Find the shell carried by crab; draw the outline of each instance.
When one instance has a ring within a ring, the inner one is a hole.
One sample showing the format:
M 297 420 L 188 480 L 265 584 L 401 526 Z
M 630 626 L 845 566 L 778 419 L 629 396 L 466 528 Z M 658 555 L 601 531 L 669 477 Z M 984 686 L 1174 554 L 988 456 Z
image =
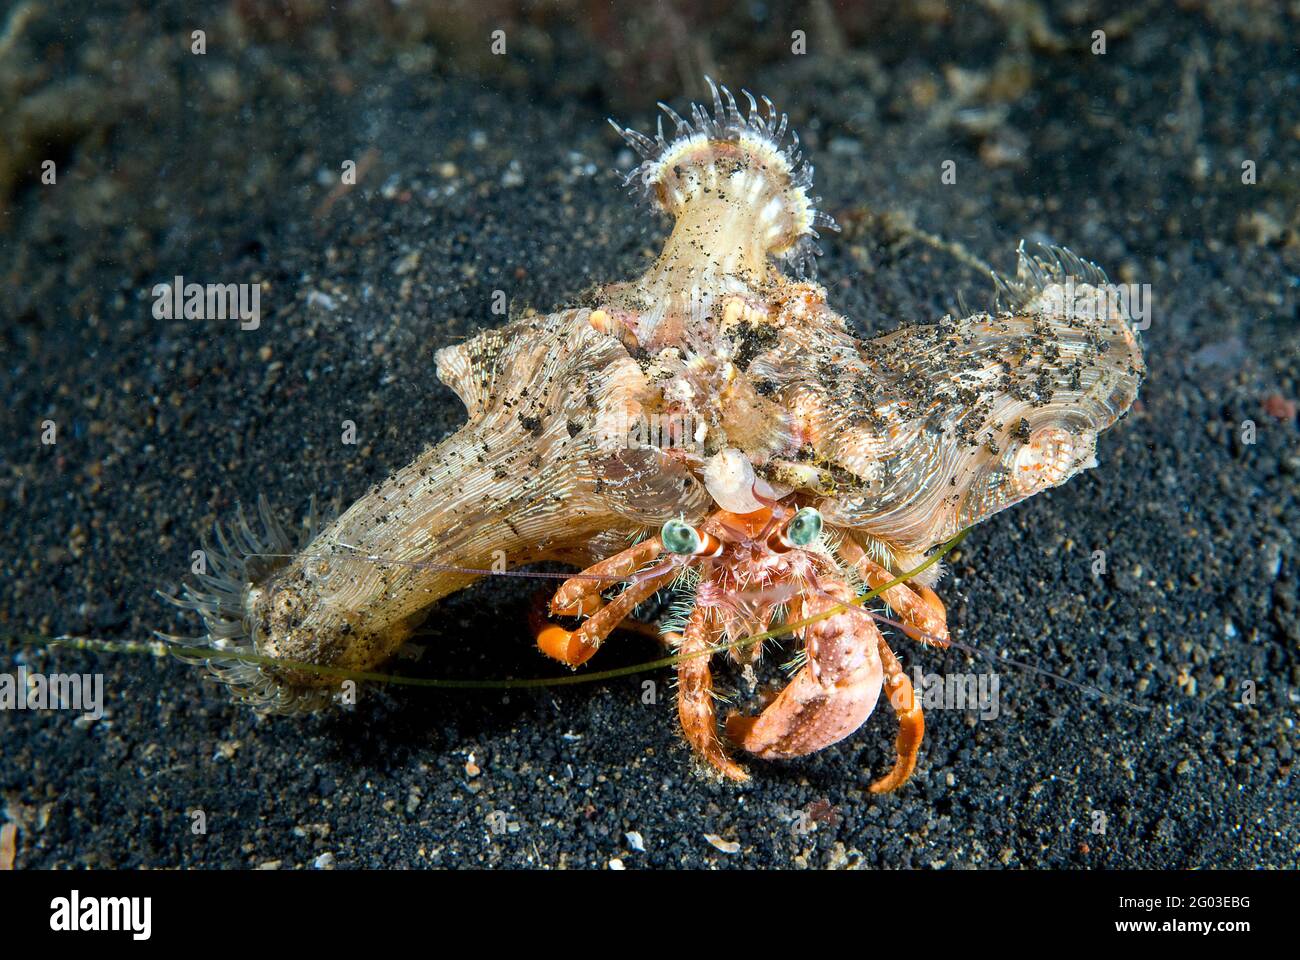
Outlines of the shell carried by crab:
M 322 707 L 338 694 L 339 678 L 305 666 L 365 672 L 391 658 L 435 601 L 485 575 L 502 554 L 513 567 L 554 559 L 586 568 L 560 588 L 533 624 L 540 650 L 574 668 L 586 663 L 644 601 L 667 589 L 680 598 L 661 633 L 678 652 L 678 710 L 687 741 L 707 766 L 734 780 L 747 777 L 728 744 L 763 758 L 792 758 L 827 747 L 856 731 L 885 691 L 900 723 L 894 768 L 871 789 L 894 790 L 912 774 L 924 728 L 920 705 L 875 616 L 853 601 L 875 588 L 903 634 L 936 646 L 948 643 L 944 606 L 934 591 L 939 567 L 907 582 L 894 582 L 954 534 L 1095 464 L 1096 437 L 1131 406 L 1144 371 L 1139 342 L 1097 268 L 1058 248 L 1020 256 L 1016 278 L 999 282 L 1004 309 L 857 340 L 814 279 L 817 227 L 835 228 L 810 194 L 813 173 L 771 102 L 746 95 L 748 111 L 710 81 L 712 112 L 694 104 L 685 118 L 661 104 L 674 130 L 651 137 L 614 125 L 643 158 L 625 181 L 675 220 L 661 255 L 640 277 L 598 290 L 593 306 L 515 320 L 436 354 L 438 374 L 464 401 L 470 421 L 308 537 L 292 558 L 268 562 L 265 554 L 288 554 L 287 537 L 265 508 L 259 533 L 242 516 L 221 541 L 214 572 L 185 587 L 178 604 L 203 616 L 209 668 L 242 700 L 264 711 L 291 712 Z M 741 660 L 760 656 L 762 645 L 742 642 L 783 623 L 799 624 L 800 666 L 786 687 L 756 716 L 733 714 L 719 724 L 709 660 L 720 649 Z M 1095 291 L 1101 310 L 1067 312 L 1056 292 L 1069 279 L 1075 302 Z

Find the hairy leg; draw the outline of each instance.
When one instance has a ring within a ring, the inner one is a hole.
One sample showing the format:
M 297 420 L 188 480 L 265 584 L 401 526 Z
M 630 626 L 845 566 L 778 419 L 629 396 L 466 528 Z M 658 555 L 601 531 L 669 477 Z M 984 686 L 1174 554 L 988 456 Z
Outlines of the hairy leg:
M 904 583 L 885 590 L 881 597 L 897 615 L 909 637 L 938 646 L 946 646 L 948 642 L 948 631 L 944 606 L 935 593 L 927 587 Z M 839 557 L 853 568 L 873 590 L 895 579 L 895 575 L 869 558 L 859 543 L 850 536 L 846 536 L 838 549 Z
M 729 756 L 718 734 L 709 655 L 702 653 L 716 643 L 718 632 L 707 608 L 697 606 L 692 612 L 683 634 L 669 634 L 667 638 L 675 645 L 677 654 L 686 655 L 677 663 L 679 720 L 687 740 L 697 755 L 722 775 L 734 781 L 749 780 L 749 774 Z
M 594 613 L 601 605 L 600 592 L 612 583 L 628 579 L 645 564 L 658 558 L 662 552 L 662 544 L 657 536 L 640 542 L 587 568 L 578 576 L 565 581 L 556 592 L 550 603 L 550 613 L 559 616 L 578 616 Z
M 924 719 L 921 705 L 915 696 L 913 687 L 897 658 L 882 636 L 879 640 L 879 654 L 885 674 L 885 690 L 901 726 L 896 741 L 896 762 L 890 773 L 871 784 L 870 791 L 874 793 L 890 792 L 899 788 L 909 779 L 915 769 L 919 748 L 924 736 Z
M 536 616 L 533 626 L 538 647 L 544 653 L 572 667 L 585 663 L 599 648 L 604 639 L 630 615 L 635 607 L 675 578 L 679 572 L 675 568 L 659 575 L 630 585 L 611 602 L 597 610 L 575 630 L 571 631 Z

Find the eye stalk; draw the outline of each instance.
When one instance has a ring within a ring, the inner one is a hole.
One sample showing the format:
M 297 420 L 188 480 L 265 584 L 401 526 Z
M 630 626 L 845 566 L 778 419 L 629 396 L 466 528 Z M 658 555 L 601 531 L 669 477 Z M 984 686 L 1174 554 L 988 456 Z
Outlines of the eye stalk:
M 798 547 L 805 547 L 811 544 L 820 537 L 823 529 L 823 520 L 819 511 L 812 507 L 804 507 L 797 511 L 787 524 L 784 538 L 792 545 Z
M 691 555 L 698 554 L 703 548 L 703 540 L 696 529 L 681 519 L 670 519 L 661 527 L 660 538 L 665 550 L 670 553 L 682 555 Z

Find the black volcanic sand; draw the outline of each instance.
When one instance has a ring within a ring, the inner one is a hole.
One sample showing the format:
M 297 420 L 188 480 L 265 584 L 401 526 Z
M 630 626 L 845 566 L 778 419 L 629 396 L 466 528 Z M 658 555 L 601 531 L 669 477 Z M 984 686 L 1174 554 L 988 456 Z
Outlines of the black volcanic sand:
M 722 79 L 776 98 L 810 147 L 824 204 L 845 226 L 819 263 L 833 303 L 871 334 L 987 302 L 991 284 L 927 233 L 1007 270 L 1019 238 L 1062 242 L 1128 281 L 1152 284 L 1155 311 L 1145 341 L 1150 372 L 1133 412 L 1100 440 L 1099 467 L 976 528 L 941 586 L 955 635 L 985 657 L 898 645 L 906 661 L 936 672 L 988 672 L 999 655 L 1032 663 L 1139 704 L 1141 712 L 1018 668 L 1000 665 L 1001 715 L 932 710 L 918 773 L 898 795 L 872 796 L 865 787 L 891 763 L 895 720 L 882 707 L 851 740 L 795 763 L 753 763 L 754 780 L 737 788 L 697 775 L 678 732 L 667 673 L 537 692 L 452 693 L 369 687 L 353 711 L 305 719 L 259 719 L 186 664 L 154 657 L 8 646 L 0 668 L 104 673 L 108 712 L 90 724 L 69 713 L 0 713 L 0 822 L 17 821 L 17 866 L 366 867 L 446 866 L 643 867 L 1294 867 L 1296 863 L 1297 519 L 1300 257 L 1297 215 L 1296 22 L 1266 7 L 1230 17 L 1195 3 L 1132 14 L 1094 3 L 1011 23 L 982 10 L 947 16 L 903 11 L 876 32 L 809 21 L 810 56 L 752 56 L 723 38 L 786 28 L 789 21 L 722 22 L 711 40 Z M 16 171 L 0 240 L 4 418 L 0 476 L 0 630 L 127 640 L 196 628 L 152 595 L 177 586 L 201 535 L 261 493 L 292 517 L 313 493 L 337 510 L 463 421 L 459 402 L 434 378 L 433 350 L 494 322 L 491 291 L 504 290 L 515 313 L 572 302 L 598 283 L 635 274 L 653 257 L 667 225 L 625 198 L 611 169 L 631 159 L 603 119 L 609 111 L 645 130 L 658 92 L 600 88 L 602 48 L 577 26 L 520 27 L 552 59 L 459 58 L 436 38 L 397 39 L 354 22 L 248 28 L 224 4 L 210 17 L 206 57 L 185 51 L 193 16 L 110 5 L 91 20 L 73 2 L 46 4 L 0 61 L 7 169 Z M 401 668 L 436 678 L 557 675 L 533 649 L 524 621 L 533 583 L 499 578 L 445 600 L 430 618 L 422 659 Z M 263 282 L 261 329 L 243 333 L 234 321 L 154 320 L 150 287 L 179 274 L 200 282 Z M 599 670 L 658 657 L 651 639 L 619 634 L 593 664 Z M 347 159 L 363 165 L 357 189 L 329 199 Z M 57 159 L 58 184 L 39 184 L 39 159 Z M 1104 57 L 1086 49 L 1098 22 L 1109 30 Z M 39 443 L 43 420 L 58 423 L 57 445 Z M 355 421 L 359 443 L 341 444 L 341 421 Z M 1241 184 L 1242 161 L 1255 160 L 1259 183 Z M 192 809 L 206 812 L 207 835 L 190 832 Z M 940 183 L 942 161 L 956 161 L 956 185 Z M 644 680 L 658 684 L 659 704 L 642 703 Z

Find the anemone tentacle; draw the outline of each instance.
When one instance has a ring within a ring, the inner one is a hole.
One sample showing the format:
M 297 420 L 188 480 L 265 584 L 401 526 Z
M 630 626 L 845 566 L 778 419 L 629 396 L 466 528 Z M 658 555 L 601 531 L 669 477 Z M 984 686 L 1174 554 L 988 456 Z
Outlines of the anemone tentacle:
M 632 193 L 644 195 L 666 213 L 675 214 L 675 203 L 682 198 L 669 185 L 686 157 L 694 155 L 735 159 L 737 154 L 757 161 L 750 165 L 775 182 L 789 212 L 790 234 L 771 254 L 788 265 L 796 277 L 816 276 L 815 257 L 821 254 L 818 227 L 838 231 L 839 227 L 831 216 L 816 208 L 822 197 L 810 196 L 815 168 L 804 155 L 797 132 L 791 130 L 787 113 L 778 113 L 770 98 L 762 97 L 763 111 L 754 95 L 742 89 L 749 110 L 744 114 L 730 90 L 705 77 L 712 96 L 712 114 L 707 107 L 692 102 L 687 119 L 661 101 L 658 105 L 674 126 L 673 134 L 665 136 L 663 118 L 659 117 L 654 138 L 609 119 L 611 125 L 643 161 L 623 177 L 623 183 Z M 719 154 L 720 145 L 733 148 Z

